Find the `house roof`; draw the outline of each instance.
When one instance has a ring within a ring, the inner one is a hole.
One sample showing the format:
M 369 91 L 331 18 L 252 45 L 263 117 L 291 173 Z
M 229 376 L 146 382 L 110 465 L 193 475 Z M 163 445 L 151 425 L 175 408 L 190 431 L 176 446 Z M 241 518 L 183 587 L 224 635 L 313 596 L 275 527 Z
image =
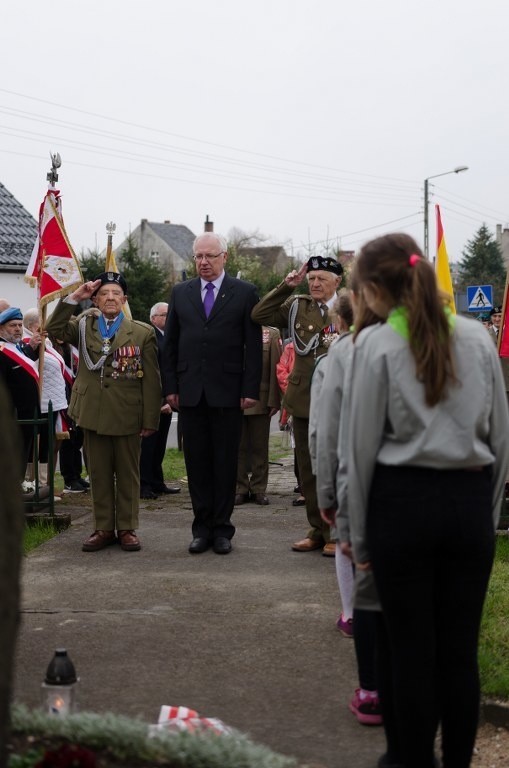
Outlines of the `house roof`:
M 168 223 L 147 222 L 147 224 L 162 240 L 168 244 L 173 251 L 183 258 L 185 258 L 192 254 L 192 249 L 195 236 L 191 230 L 184 225 L 179 225 Z
M 262 265 L 269 270 L 274 268 L 278 260 L 290 261 L 283 246 L 277 245 L 272 246 L 241 247 L 238 252 L 242 255 L 249 258 L 258 258 Z
M 6 269 L 19 270 L 27 267 L 31 256 L 38 230 L 37 223 L 33 216 L 17 201 L 4 185 L 0 183 L 0 269 Z

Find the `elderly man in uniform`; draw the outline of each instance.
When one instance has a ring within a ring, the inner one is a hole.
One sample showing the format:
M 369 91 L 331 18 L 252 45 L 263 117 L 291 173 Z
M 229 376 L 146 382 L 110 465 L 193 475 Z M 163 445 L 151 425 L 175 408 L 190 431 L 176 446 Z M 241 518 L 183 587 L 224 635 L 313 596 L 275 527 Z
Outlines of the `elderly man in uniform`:
M 123 275 L 107 272 L 84 284 L 58 304 L 47 325 L 47 331 L 79 348 L 79 367 L 69 406 L 69 415 L 83 430 L 92 494 L 95 531 L 83 542 L 82 551 L 98 551 L 118 540 L 123 551 L 135 551 L 142 548 L 137 534 L 139 507 L 139 471 L 140 439 L 153 433 L 158 427 L 161 396 L 161 387 L 154 329 L 147 324 L 128 319 L 121 310 L 127 299 L 127 287 Z M 96 306 L 78 318 L 71 316 L 76 304 L 90 297 Z
M 265 296 L 253 309 L 252 318 L 258 323 L 283 328 L 287 327 L 295 348 L 295 363 L 289 378 L 283 405 L 293 417 L 295 443 L 302 490 L 306 501 L 306 510 L 310 528 L 305 537 L 292 545 L 293 551 L 306 552 L 321 548 L 324 555 L 335 556 L 335 543 L 330 541 L 330 528 L 321 518 L 317 501 L 315 477 L 312 472 L 308 441 L 311 378 L 316 358 L 327 353 L 329 345 L 335 336 L 335 327 L 328 322 L 328 311 L 333 307 L 343 272 L 342 265 L 331 257 L 311 257 L 300 269 L 291 271 L 279 285 Z M 294 290 L 307 276 L 310 295 L 291 296 Z

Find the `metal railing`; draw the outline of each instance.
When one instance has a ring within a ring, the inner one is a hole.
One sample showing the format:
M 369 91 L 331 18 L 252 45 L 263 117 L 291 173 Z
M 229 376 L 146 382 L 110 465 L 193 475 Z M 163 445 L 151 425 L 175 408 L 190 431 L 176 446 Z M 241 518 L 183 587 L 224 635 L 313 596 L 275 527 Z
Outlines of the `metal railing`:
M 32 452 L 35 489 L 33 497 L 24 500 L 25 511 L 31 510 L 38 511 L 48 508 L 50 516 L 54 518 L 54 472 L 55 468 L 54 459 L 54 443 L 55 437 L 54 433 L 53 412 L 52 402 L 48 401 L 48 413 L 39 415 L 35 410 L 33 419 L 17 419 L 18 425 L 29 426 L 33 426 L 33 443 Z M 47 485 L 50 492 L 41 494 L 41 488 L 47 487 L 41 485 L 39 478 L 39 439 L 43 428 L 47 428 L 48 432 L 48 439 L 47 444 L 48 450 L 47 475 Z

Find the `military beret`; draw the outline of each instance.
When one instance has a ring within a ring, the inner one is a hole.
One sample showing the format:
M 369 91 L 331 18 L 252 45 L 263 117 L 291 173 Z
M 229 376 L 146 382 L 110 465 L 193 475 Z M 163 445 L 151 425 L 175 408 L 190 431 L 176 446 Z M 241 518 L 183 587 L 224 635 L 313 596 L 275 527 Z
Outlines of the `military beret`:
M 97 292 L 102 285 L 109 284 L 115 284 L 119 285 L 122 289 L 125 295 L 127 295 L 127 284 L 124 278 L 120 273 L 112 272 L 103 272 L 95 277 L 93 281 L 101 280 L 101 285 L 96 290 L 93 295 Z
M 494 306 L 490 312 L 490 317 L 494 315 L 495 314 L 501 314 L 502 312 L 502 307 L 500 306 Z
M 23 315 L 20 309 L 15 307 L 9 307 L 0 313 L 0 325 L 2 325 L 13 320 L 23 320 Z
M 330 257 L 314 256 L 307 261 L 307 272 L 320 270 L 331 272 L 338 276 L 343 275 L 343 267 L 339 262 Z

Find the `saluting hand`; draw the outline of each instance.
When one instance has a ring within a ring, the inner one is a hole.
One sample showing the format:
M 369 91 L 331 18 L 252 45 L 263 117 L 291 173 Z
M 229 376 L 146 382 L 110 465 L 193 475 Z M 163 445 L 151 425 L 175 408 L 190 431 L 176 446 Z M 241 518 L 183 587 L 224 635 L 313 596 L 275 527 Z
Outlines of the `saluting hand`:
M 307 263 L 304 263 L 299 270 L 293 270 L 286 276 L 284 280 L 287 285 L 294 288 L 301 284 L 306 277 L 307 269 Z
M 84 283 L 75 290 L 70 296 L 70 298 L 78 302 L 90 298 L 96 290 L 100 287 L 101 283 L 100 279 L 93 281 L 88 281 Z

